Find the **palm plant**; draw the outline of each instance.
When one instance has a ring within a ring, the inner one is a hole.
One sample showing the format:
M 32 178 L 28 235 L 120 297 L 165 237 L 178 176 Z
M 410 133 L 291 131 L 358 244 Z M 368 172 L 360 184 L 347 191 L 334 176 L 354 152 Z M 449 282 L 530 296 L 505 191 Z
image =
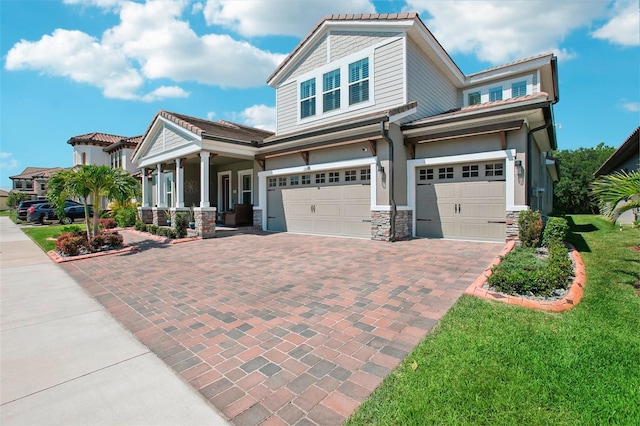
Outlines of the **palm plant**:
M 92 234 L 89 219 L 89 198 L 95 203 L 104 195 L 110 200 L 114 200 L 123 203 L 140 194 L 140 186 L 138 181 L 125 170 L 111 168 L 105 165 L 84 165 L 75 169 L 64 169 L 52 175 L 49 181 L 48 198 L 58 212 L 63 211 L 65 199 L 69 197 L 81 198 L 84 202 L 85 214 L 85 220 L 87 227 L 87 235 L 89 239 L 98 232 L 99 210 L 96 205 L 93 211 L 93 232 Z
M 640 171 L 630 172 L 621 171 L 610 175 L 602 176 L 591 184 L 592 194 L 598 201 L 601 213 L 613 221 L 614 223 L 621 214 L 632 209 L 640 209 Z

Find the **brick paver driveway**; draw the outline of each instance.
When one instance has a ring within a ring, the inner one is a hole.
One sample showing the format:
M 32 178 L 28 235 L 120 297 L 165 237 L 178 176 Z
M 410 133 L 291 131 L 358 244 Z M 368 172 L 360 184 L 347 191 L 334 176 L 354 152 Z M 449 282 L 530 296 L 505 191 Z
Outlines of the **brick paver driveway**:
M 418 240 L 390 243 L 362 240 L 282 234 L 240 234 L 228 237 L 173 245 L 145 244 L 140 251 L 67 263 L 62 266 L 124 325 L 235 424 L 306 424 L 335 425 L 342 423 L 425 335 L 499 252 L 504 244 L 428 240 Z

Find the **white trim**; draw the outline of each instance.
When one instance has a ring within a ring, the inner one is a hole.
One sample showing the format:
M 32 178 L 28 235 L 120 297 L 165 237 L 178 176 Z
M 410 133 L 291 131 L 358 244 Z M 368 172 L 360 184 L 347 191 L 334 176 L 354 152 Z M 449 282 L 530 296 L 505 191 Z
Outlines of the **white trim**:
M 232 173 L 229 169 L 225 171 L 219 172 L 217 174 L 217 188 L 218 192 L 217 197 L 218 202 L 217 207 L 222 211 L 223 204 L 222 201 L 222 177 L 226 175 L 229 177 L 229 182 L 228 205 L 230 209 L 232 206 Z
M 140 160 L 137 167 L 140 168 L 153 166 L 159 163 L 164 163 L 172 161 L 179 157 L 183 157 L 198 153 L 203 149 L 195 144 L 191 145 L 184 146 L 178 149 L 171 151 L 166 151 L 152 156 L 146 157 L 142 160 Z
M 529 209 L 527 206 L 515 205 L 515 165 L 516 149 L 507 149 L 509 150 L 491 151 L 479 153 L 416 159 L 407 161 L 407 204 L 413 212 L 413 236 L 416 237 L 416 227 L 417 223 L 416 210 L 416 202 L 415 198 L 416 192 L 416 168 L 425 166 L 455 164 L 470 162 L 477 162 L 497 160 L 505 160 L 505 211 L 517 211 Z
M 403 54 L 402 52 L 403 58 L 403 103 L 406 104 L 409 102 L 408 99 L 408 66 L 409 68 L 407 53 L 407 48 L 408 38 L 406 32 L 403 37 L 404 39 L 402 44 Z M 417 107 L 416 110 L 417 112 Z
M 319 171 L 326 171 L 358 167 L 369 165 L 371 172 L 370 189 L 371 187 L 371 210 L 377 210 L 376 202 L 377 162 L 377 157 L 366 158 L 310 165 L 306 166 L 298 166 L 271 170 L 258 172 L 259 190 L 259 206 L 255 206 L 254 209 L 262 211 L 262 229 L 267 231 L 267 178 L 272 177 L 300 173 L 309 173 Z
M 238 202 L 240 205 L 240 200 L 243 194 L 243 181 L 242 176 L 249 175 L 251 179 L 250 202 L 250 204 L 254 204 L 254 190 L 253 173 L 253 169 L 244 169 L 246 170 L 241 170 L 237 172 L 238 178 Z

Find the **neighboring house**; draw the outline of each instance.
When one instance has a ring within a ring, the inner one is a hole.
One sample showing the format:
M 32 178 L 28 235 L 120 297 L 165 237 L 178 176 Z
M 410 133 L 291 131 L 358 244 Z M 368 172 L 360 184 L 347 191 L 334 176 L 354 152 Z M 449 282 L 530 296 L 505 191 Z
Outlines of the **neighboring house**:
M 10 178 L 13 184 L 12 189 L 13 192 L 20 192 L 26 194 L 29 199 L 46 199 L 47 191 L 47 185 L 50 175 L 57 171 L 63 169 L 59 167 L 50 168 L 34 167 L 26 167 L 23 172 L 18 175 L 12 176 Z
M 631 134 L 622 144 L 600 167 L 594 174 L 595 177 L 606 175 L 621 171 L 632 172 L 639 170 L 640 164 L 640 125 Z M 631 210 L 622 214 L 617 220 L 618 222 L 630 224 L 639 219 L 639 212 Z
M 125 170 L 134 175 L 137 173 L 138 168 L 132 161 L 132 154 L 143 136 L 127 137 L 95 132 L 76 136 L 69 139 L 68 143 L 73 146 L 74 151 L 73 156 L 73 166 L 90 164 L 95 165 L 107 165 L 113 168 L 120 168 Z M 100 202 L 100 208 L 107 208 L 108 201 L 104 196 Z
M 153 183 L 144 185 L 143 218 L 158 223 L 166 207 L 178 210 L 197 203 L 196 218 L 202 237 L 212 236 L 214 230 L 201 224 L 215 220 L 216 212 L 230 209 L 237 203 L 252 203 L 254 224 L 265 230 L 392 240 L 411 236 L 476 240 L 503 241 L 517 237 L 517 212 L 531 208 L 546 214 L 552 210 L 553 183 L 558 177 L 557 165 L 546 153 L 557 148 L 552 107 L 558 100 L 557 58 L 551 52 L 465 76 L 415 13 L 396 14 L 332 15 L 321 20 L 266 81 L 276 92 L 276 134 L 226 122 L 212 122 L 161 110 L 154 118 L 132 158 L 140 168 L 153 172 Z
M 9 209 L 7 202 L 7 201 L 9 194 L 7 191 L 1 190 L 0 191 L 0 211 Z

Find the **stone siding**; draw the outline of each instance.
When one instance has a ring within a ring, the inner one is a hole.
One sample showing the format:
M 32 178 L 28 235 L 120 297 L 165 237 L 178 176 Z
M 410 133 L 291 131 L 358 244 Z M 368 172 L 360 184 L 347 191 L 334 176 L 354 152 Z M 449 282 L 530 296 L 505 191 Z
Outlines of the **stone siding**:
M 203 239 L 212 238 L 215 236 L 217 209 L 215 208 L 194 208 L 195 224 L 195 229 L 198 236 Z
M 519 241 L 519 230 L 518 221 L 519 211 L 506 211 L 506 240 L 508 241 L 512 240 Z
M 391 241 L 391 211 L 371 211 L 371 239 L 382 241 Z M 396 231 L 395 240 L 410 238 L 412 235 L 412 212 L 407 210 L 396 211 L 395 223 Z
M 262 229 L 262 210 L 258 210 L 254 208 L 253 213 L 253 227 L 255 228 Z
M 149 207 L 139 207 L 138 210 L 138 216 L 140 220 L 141 221 L 146 224 L 152 224 L 154 220 L 153 217 L 153 212 L 151 208 Z
M 153 209 L 152 207 L 153 217 L 153 225 L 158 226 L 166 226 L 168 218 L 167 211 L 163 209 L 154 207 Z
M 171 228 L 175 230 L 176 224 L 176 217 L 178 213 L 180 213 L 184 214 L 187 219 L 188 222 L 189 220 L 189 215 L 190 217 L 189 208 L 171 208 L 170 211 Z
M 396 212 L 396 217 L 395 222 L 396 240 L 405 239 L 411 238 L 413 233 L 412 230 L 412 210 L 401 210 Z

